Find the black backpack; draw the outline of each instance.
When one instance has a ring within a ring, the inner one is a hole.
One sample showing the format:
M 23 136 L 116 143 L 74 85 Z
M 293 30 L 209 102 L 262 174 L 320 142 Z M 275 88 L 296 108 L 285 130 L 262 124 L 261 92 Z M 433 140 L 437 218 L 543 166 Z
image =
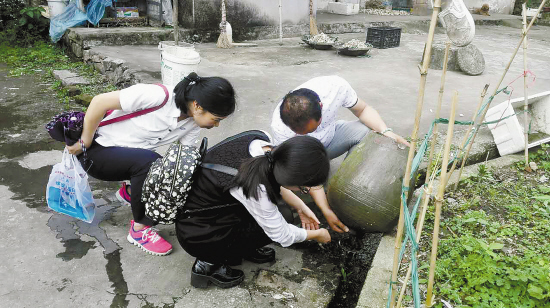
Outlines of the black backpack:
M 203 164 L 202 160 L 206 154 L 207 144 L 206 136 L 202 141 L 200 148 L 187 145 L 182 145 L 179 141 L 172 143 L 163 157 L 157 159 L 151 166 L 147 176 L 143 185 L 141 200 L 145 203 L 145 210 L 146 216 L 159 223 L 164 224 L 169 224 L 174 223 L 178 210 L 184 205 L 193 183 L 193 174 L 197 168 L 201 167 L 210 169 L 225 173 L 233 176 L 237 174 L 237 169 L 230 167 L 217 164 Z

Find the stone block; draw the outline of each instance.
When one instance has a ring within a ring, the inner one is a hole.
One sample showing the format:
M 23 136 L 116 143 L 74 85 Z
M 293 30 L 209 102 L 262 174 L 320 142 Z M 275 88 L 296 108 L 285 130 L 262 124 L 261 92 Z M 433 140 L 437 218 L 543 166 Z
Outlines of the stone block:
M 475 76 L 483 73 L 485 68 L 485 61 L 482 53 L 474 44 L 470 44 L 464 47 L 460 47 L 457 53 L 457 62 L 460 70 L 469 75 Z
M 81 94 L 81 90 L 75 86 L 73 85 L 66 88 L 66 89 L 68 92 L 68 96 L 72 97 L 77 95 Z
M 77 74 L 72 72 L 68 70 L 55 70 L 54 69 L 53 74 L 55 78 L 61 80 L 63 86 L 66 87 L 74 85 L 88 85 L 89 83 L 87 80 Z
M 359 4 L 348 3 L 338 2 L 329 2 L 327 7 L 327 11 L 334 14 L 349 15 L 358 14 L 359 12 Z
M 93 96 L 88 94 L 81 94 L 76 96 L 75 97 L 75 102 L 78 104 L 88 107 L 90 103 L 93 98 Z
M 431 60 L 429 68 L 437 70 L 442 70 L 444 61 L 445 49 L 445 43 L 434 42 L 432 46 Z M 459 48 L 451 44 L 448 57 L 447 66 L 447 71 L 461 71 L 458 65 L 457 56 L 457 52 Z

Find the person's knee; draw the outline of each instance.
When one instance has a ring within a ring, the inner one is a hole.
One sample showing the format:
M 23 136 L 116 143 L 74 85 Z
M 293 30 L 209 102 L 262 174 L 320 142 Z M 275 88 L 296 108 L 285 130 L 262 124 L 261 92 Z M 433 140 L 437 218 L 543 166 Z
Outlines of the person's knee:
M 371 131 L 367 126 L 362 123 L 358 122 L 361 124 L 359 125 L 354 125 L 354 132 L 352 140 L 353 140 L 354 144 L 354 145 L 358 143 Z

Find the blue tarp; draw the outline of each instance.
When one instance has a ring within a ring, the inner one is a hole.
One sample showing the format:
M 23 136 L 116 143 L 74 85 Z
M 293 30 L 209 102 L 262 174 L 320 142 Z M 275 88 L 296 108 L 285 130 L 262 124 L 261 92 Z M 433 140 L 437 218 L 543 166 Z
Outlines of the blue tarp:
M 67 29 L 71 27 L 84 24 L 88 21 L 96 26 L 103 16 L 106 7 L 112 7 L 112 0 L 91 0 L 89 4 L 86 7 L 86 13 L 79 10 L 75 2 L 71 1 L 64 10 L 63 13 L 57 15 L 50 19 L 50 29 L 49 33 L 53 43 L 59 41 Z

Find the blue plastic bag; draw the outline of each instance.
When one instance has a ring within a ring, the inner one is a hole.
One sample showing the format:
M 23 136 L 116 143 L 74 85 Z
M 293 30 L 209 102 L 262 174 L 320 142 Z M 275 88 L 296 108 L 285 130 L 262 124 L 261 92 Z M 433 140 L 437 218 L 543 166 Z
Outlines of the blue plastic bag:
M 95 205 L 90 187 L 88 181 L 88 176 L 82 167 L 76 156 L 71 155 L 66 148 L 63 154 L 62 161 L 54 166 L 50 175 L 46 191 L 46 195 L 48 207 L 55 211 L 84 221 L 89 223 L 92 222 L 95 215 Z
M 85 24 L 87 17 L 86 13 L 82 12 L 78 7 L 76 3 L 72 2 L 68 5 L 67 5 L 62 13 L 57 15 L 50 19 L 50 25 L 49 34 L 52 42 L 55 43 L 60 39 L 68 28 L 78 25 Z
M 87 21 L 95 25 L 97 25 L 104 14 L 106 7 L 112 7 L 112 0 L 91 0 L 89 4 L 86 7 L 86 13 L 80 10 L 76 2 L 72 1 L 67 5 L 62 13 L 57 15 L 50 19 L 50 28 L 49 32 L 52 43 L 55 43 L 60 40 L 63 35 L 68 28 L 83 24 Z

